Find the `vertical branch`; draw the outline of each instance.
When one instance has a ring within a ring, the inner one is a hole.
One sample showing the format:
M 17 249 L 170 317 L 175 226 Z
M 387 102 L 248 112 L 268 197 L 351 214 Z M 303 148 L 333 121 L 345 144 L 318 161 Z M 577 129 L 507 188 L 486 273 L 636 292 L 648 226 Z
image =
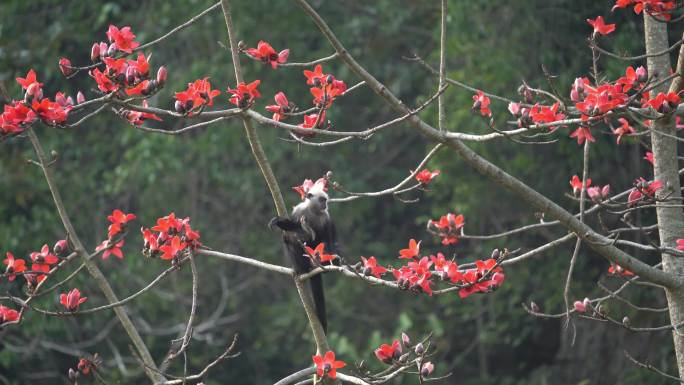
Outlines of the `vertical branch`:
M 678 172 L 677 146 L 674 116 L 670 114 L 653 122 L 651 137 L 652 149 L 654 157 L 654 179 L 660 180 L 665 187 L 656 192 L 656 198 L 662 198 L 666 196 L 673 200 L 681 200 L 680 182 Z M 671 67 L 669 53 L 655 56 L 654 53 L 663 51 L 668 48 L 668 23 L 661 22 L 644 12 L 644 29 L 648 72 L 651 77 L 666 77 Z M 684 226 L 684 216 L 681 209 L 659 200 L 656 204 L 656 210 L 660 243 L 660 247 L 675 247 L 677 238 L 682 238 Z M 684 291 L 679 288 L 668 288 L 666 292 L 671 324 L 678 325 L 684 321 Z M 663 271 L 677 275 L 680 283 L 684 274 L 684 260 L 678 257 L 662 253 Z M 684 335 L 681 330 L 673 329 L 674 346 L 680 377 L 684 375 Z M 668 84 L 662 84 L 652 90 L 652 94 L 663 92 L 668 92 Z M 679 78 L 675 78 L 669 89 L 680 88 Z M 676 66 L 680 69 L 681 62 Z M 658 132 L 666 134 L 661 136 Z
M 31 142 L 52 195 L 55 204 L 66 231 L 68 238 L 74 246 L 76 252 L 78 253 L 91 276 L 105 296 L 109 303 L 115 303 L 119 301 L 105 277 L 95 263 L 91 260 L 85 248 L 77 235 L 64 206 L 60 193 L 57 187 L 44 151 L 40 142 L 32 127 L 28 127 L 26 131 Z M 144 369 L 148 377 L 155 383 L 165 381 L 165 378 L 158 372 L 157 367 L 147 347 L 126 312 L 124 306 L 114 308 L 115 313 L 139 354 L 144 364 Z
M 261 145 L 260 140 L 249 118 L 244 115 L 242 117 L 249 143 L 256 161 L 265 179 L 273 199 L 278 215 L 287 215 L 286 207 L 276 178 L 271 168 L 266 155 Z M 295 283 L 310 324 L 318 352 L 321 354 L 329 350 L 327 340 L 321 324 L 316 315 L 310 289 L 295 277 Z M 233 64 L 236 80 L 238 83 L 243 81 L 241 69 L 239 62 L 239 55 L 231 11 L 230 2 L 227 0 L 221 0 L 221 4 L 228 33 Z
M 444 89 L 446 82 L 446 30 L 447 8 L 447 0 L 441 0 L 441 22 L 440 45 L 440 57 L 439 80 L 438 91 Z M 443 92 L 438 95 L 438 127 L 442 133 L 445 129 L 445 117 L 444 94 Z
M 570 320 L 569 293 L 572 279 L 572 275 L 575 267 L 582 241 L 582 238 L 578 235 L 573 253 L 571 259 L 566 279 L 564 290 L 564 298 L 566 313 L 565 327 L 568 327 Z M 587 189 L 588 171 L 589 151 L 590 141 L 585 140 L 583 155 L 583 162 L 582 183 L 580 195 L 580 222 L 584 222 L 586 190 Z M 574 328 L 573 331 L 573 336 L 572 340 L 574 345 Z

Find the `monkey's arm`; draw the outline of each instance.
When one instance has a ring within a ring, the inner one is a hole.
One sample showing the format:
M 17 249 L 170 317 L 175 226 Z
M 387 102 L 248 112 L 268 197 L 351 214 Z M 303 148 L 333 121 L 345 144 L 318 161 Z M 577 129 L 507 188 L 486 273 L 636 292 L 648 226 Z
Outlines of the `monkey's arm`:
M 301 224 L 298 222 L 293 220 L 289 217 L 280 216 L 276 216 L 270 220 L 268 226 L 271 231 L 276 227 L 277 227 L 284 231 L 296 231 L 301 229 Z

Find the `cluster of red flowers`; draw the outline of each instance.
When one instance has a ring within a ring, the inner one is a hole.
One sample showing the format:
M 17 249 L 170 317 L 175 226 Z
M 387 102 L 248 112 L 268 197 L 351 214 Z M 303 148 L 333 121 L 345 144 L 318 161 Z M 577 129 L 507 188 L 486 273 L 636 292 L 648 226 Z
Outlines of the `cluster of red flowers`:
M 476 292 L 491 292 L 501 285 L 505 277 L 502 269 L 498 264 L 497 258 L 500 254 L 496 249 L 493 258 L 484 261 L 480 260 L 474 262 L 476 267 L 472 269 L 460 270 L 457 264 L 451 260 L 447 260 L 441 252 L 436 255 L 420 257 L 420 243 L 411 238 L 408 248 L 400 250 L 400 259 L 410 259 L 411 261 L 399 268 L 393 268 L 392 272 L 399 287 L 403 289 L 408 289 L 432 295 L 433 275 L 443 280 L 448 280 L 453 284 L 461 286 L 459 293 L 460 297 L 464 298 Z
M 36 72 L 30 68 L 25 78 L 17 77 L 16 80 L 21 86 L 24 91 L 24 96 L 23 100 L 15 100 L 10 104 L 4 106 L 2 114 L 0 114 L 0 139 L 23 132 L 25 128 L 33 123 L 39 118 L 46 124 L 53 126 L 65 123 L 68 115 L 74 104 L 72 97 L 66 97 L 63 93 L 59 92 L 55 95 L 55 102 L 43 97 L 42 83 L 38 82 Z
M 293 190 L 297 192 L 300 196 L 303 201 L 310 190 L 316 186 L 326 192 L 328 191 L 327 178 L 321 177 L 314 182 L 310 179 L 305 179 L 302 185 L 293 187 Z
M 608 274 L 613 275 L 617 275 L 615 274 L 625 277 L 634 276 L 634 273 L 630 271 L 625 269 L 619 265 L 614 263 L 611 263 L 608 269 Z
M 654 198 L 655 194 L 662 186 L 662 182 L 658 180 L 650 181 L 646 181 L 642 176 L 634 181 L 634 189 L 630 193 L 628 197 L 628 205 L 631 206 L 636 204 L 640 201 L 646 197 Z
M 264 63 L 269 63 L 273 69 L 277 68 L 279 64 L 283 64 L 286 63 L 289 56 L 289 49 L 285 49 L 277 53 L 270 44 L 264 41 L 259 41 L 257 48 L 248 48 L 243 51 L 249 56 Z
M 157 220 L 157 224 L 150 229 L 141 229 L 144 241 L 143 253 L 149 257 L 159 257 L 166 260 L 178 260 L 184 251 L 191 251 L 201 246 L 199 233 L 191 228 L 189 216 L 183 219 L 176 218 L 175 213 L 170 214 Z
M 0 305 L 0 326 L 1 326 L 5 323 L 18 321 L 20 316 L 19 312 L 6 306 Z
M 456 215 L 452 213 L 448 213 L 448 214 L 441 216 L 439 220 L 428 220 L 427 226 L 430 231 L 442 238 L 442 245 L 456 244 L 458 241 L 458 237 L 464 225 L 464 215 Z
M 587 178 L 586 182 L 582 184 L 582 182 L 577 175 L 574 175 L 569 182 L 571 186 L 573 191 L 573 195 L 578 196 L 584 186 L 590 199 L 597 201 L 601 201 L 609 197 L 610 191 L 610 185 L 598 186 L 591 186 L 592 181 L 591 178 Z
M 87 297 L 81 297 L 81 293 L 78 289 L 74 288 L 67 293 L 62 293 L 60 296 L 60 302 L 68 311 L 73 312 L 77 310 L 80 304 L 84 303 L 87 299 Z
M 95 248 L 97 252 L 104 250 L 102 258 L 107 260 L 110 255 L 114 255 L 121 260 L 124 256 L 121 248 L 124 246 L 125 242 L 122 235 L 125 232 L 128 222 L 133 220 L 137 217 L 132 213 L 126 214 L 122 211 L 116 208 L 107 218 L 111 223 L 108 229 L 108 238 Z
M 312 356 L 312 360 L 316 367 L 317 376 L 321 378 L 326 376 L 332 379 L 335 379 L 337 374 L 336 370 L 345 367 L 346 363 L 342 361 L 336 360 L 335 354 L 333 351 L 329 351 L 322 355 L 316 355 Z
M 415 358 L 410 358 L 412 352 L 416 358 L 420 358 L 418 361 L 420 363 L 419 368 L 419 375 L 422 377 L 428 377 L 434 370 L 434 366 L 431 362 L 422 360 L 426 352 L 426 350 L 422 342 L 420 342 L 412 346 L 408 335 L 403 332 L 401 342 L 396 339 L 390 344 L 384 343 L 374 350 L 375 357 L 385 364 L 390 365 L 397 362 L 402 363 L 407 363 L 413 361 Z M 405 354 L 404 352 L 404 347 L 408 350 Z
M 103 363 L 97 352 L 91 359 L 84 358 L 80 358 L 77 364 L 76 369 L 70 368 L 68 372 L 68 377 L 72 382 L 77 383 L 78 378 L 82 375 L 87 377 L 92 372 L 96 371 L 98 367 Z
M 30 291 L 40 282 L 46 279 L 53 266 L 59 262 L 59 257 L 65 256 L 68 251 L 67 240 L 60 240 L 54 245 L 52 253 L 47 244 L 43 245 L 40 252 L 31 252 L 29 256 L 32 263 L 30 270 L 27 270 L 27 262 L 23 259 L 15 258 L 11 252 L 7 252 L 3 263 L 6 267 L 5 272 L 9 282 L 13 282 L 18 275 L 22 275 L 26 281 Z
M 365 257 L 361 256 L 362 263 L 361 268 L 361 273 L 366 276 L 372 275 L 377 278 L 379 278 L 388 271 L 386 268 L 378 264 L 377 260 L 373 255 L 367 259 Z
M 643 11 L 653 16 L 658 16 L 662 18 L 662 20 L 667 21 L 671 20 L 671 16 L 670 12 L 676 8 L 676 0 L 616 0 L 613 10 L 621 8 L 626 8 L 631 6 L 636 14 L 639 14 Z
M 440 170 L 431 171 L 427 169 L 424 169 L 419 172 L 415 175 L 416 180 L 424 186 L 426 186 L 436 177 L 440 174 Z
M 207 78 L 196 80 L 188 84 L 185 91 L 177 92 L 175 94 L 176 103 L 174 108 L 177 112 L 190 115 L 200 108 L 213 105 L 213 98 L 219 95 L 220 91 L 211 89 L 211 85 Z

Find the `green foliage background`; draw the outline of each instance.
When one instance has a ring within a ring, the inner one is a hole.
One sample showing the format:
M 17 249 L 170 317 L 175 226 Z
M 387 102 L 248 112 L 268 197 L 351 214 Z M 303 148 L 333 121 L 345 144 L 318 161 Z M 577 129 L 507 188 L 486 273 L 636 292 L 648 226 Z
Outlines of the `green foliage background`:
M 676 372 L 669 334 L 637 335 L 578 319 L 575 345 L 559 321 L 532 319 L 519 304 L 533 300 L 550 313 L 562 310 L 562 286 L 571 250 L 569 244 L 507 271 L 507 282 L 494 294 L 461 300 L 455 296 L 432 298 L 378 288 L 328 275 L 326 279 L 331 344 L 342 359 L 380 368 L 371 351 L 405 332 L 415 338 L 434 332 L 437 374 L 454 373 L 444 383 L 473 384 L 665 384 L 661 377 L 633 368 L 623 355 L 623 348 L 671 373 Z M 93 249 L 106 235 L 106 216 L 114 207 L 137 213 L 138 219 L 127 241 L 125 260 L 97 261 L 121 297 L 136 291 L 166 267 L 166 262 L 142 258 L 136 226 L 147 226 L 170 211 L 191 217 L 206 246 L 275 263 L 284 263 L 278 235 L 265 229 L 274 207 L 237 119 L 174 138 L 140 132 L 109 112 L 71 131 L 37 128 L 45 147 L 60 154 L 54 169 L 73 220 L 86 244 Z M 498 1 L 450 1 L 448 61 L 449 76 L 486 90 L 513 98 L 522 79 L 534 86 L 548 87 L 541 65 L 555 75 L 553 82 L 565 94 L 574 76 L 587 76 L 592 57 L 585 41 L 590 30 L 584 19 L 602 14 L 619 25 L 616 34 L 600 42 L 609 48 L 642 53 L 641 20 L 630 12 L 609 13 L 613 1 L 537 0 Z M 310 363 L 313 343 L 291 279 L 236 264 L 200 258 L 199 326 L 188 355 L 188 372 L 195 372 L 221 352 L 234 333 L 240 332 L 240 356 L 216 367 L 205 380 L 205 384 L 270 383 Z M 536 221 L 534 213 L 514 196 L 494 186 L 445 149 L 429 164 L 443 173 L 417 203 L 407 204 L 391 198 L 358 200 L 331 207 L 348 260 L 375 254 L 383 264 L 390 264 L 409 238 L 422 239 L 425 251 L 455 254 L 459 261 L 487 257 L 494 247 L 529 249 L 563 235 L 561 228 L 538 231 L 494 242 L 465 242 L 445 249 L 423 229 L 426 221 L 452 210 L 466 215 L 467 233 L 492 233 Z M 0 80 L 11 96 L 21 97 L 14 79 L 34 67 L 50 94 L 58 89 L 73 95 L 79 90 L 94 98 L 93 81 L 85 74 L 67 82 L 58 71 L 57 58 L 67 56 L 75 65 L 88 63 L 91 42 L 104 40 L 108 24 L 130 25 L 142 43 L 156 38 L 213 3 L 201 0 L 148 1 L 6 0 L 0 4 Z M 312 1 L 353 55 L 408 105 L 418 105 L 436 90 L 436 80 L 420 66 L 401 58 L 416 53 L 436 64 L 438 57 L 438 2 L 410 0 Z M 146 383 L 112 312 L 73 319 L 50 319 L 33 312 L 20 325 L 0 332 L 0 382 L 7 384 L 67 384 L 66 373 L 82 355 L 98 352 L 104 359 L 103 376 L 111 383 Z M 283 142 L 284 132 L 262 126 L 258 130 L 289 204 L 297 204 L 298 196 L 286 188 L 331 171 L 349 191 L 381 190 L 401 180 L 429 150 L 429 144 L 406 124 L 372 137 L 324 149 Z M 25 162 L 33 156 L 27 139 L 18 137 L 0 145 L 0 249 L 22 257 L 65 236 L 39 168 Z M 150 100 L 150 104 L 172 109 L 172 95 L 194 79 L 210 76 L 212 84 L 223 90 L 234 85 L 226 32 L 220 12 L 213 12 L 194 25 L 149 50 L 153 67 L 165 64 L 170 78 L 164 90 Z M 481 154 L 570 209 L 576 204 L 566 197 L 569 177 L 581 171 L 581 150 L 561 128 L 556 145 L 522 146 L 503 140 L 472 146 Z M 298 6 L 286 1 L 257 0 L 234 3 L 239 38 L 252 47 L 262 38 L 277 48 L 291 48 L 291 61 L 307 61 L 332 54 L 332 50 Z M 170 340 L 181 335 L 190 304 L 190 273 L 185 268 L 127 307 L 158 361 L 168 350 Z M 650 174 L 640 145 L 631 141 L 616 148 L 612 136 L 598 132 L 590 166 L 592 179 L 620 190 L 628 188 L 633 178 Z M 396 117 L 370 90 L 362 89 L 336 103 L 329 116 L 337 130 L 359 130 Z M 246 79 L 262 79 L 259 112 L 282 89 L 294 103 L 306 108 L 311 99 L 299 68 L 272 69 L 242 58 Z M 449 130 L 486 133 L 486 124 L 469 110 L 472 93 L 453 87 L 446 92 Z M 617 283 L 604 275 L 608 264 L 582 249 L 572 296 L 597 295 L 596 280 Z M 83 274 L 71 284 L 84 290 L 92 306 L 104 303 L 94 284 Z M 338 61 L 323 67 L 351 85 L 359 80 Z M 601 68 L 609 79 L 620 75 L 625 63 L 605 58 Z M 665 305 L 659 292 L 630 293 L 653 306 Z M 633 324 L 659 325 L 667 321 L 665 316 L 631 316 Z M 494 115 L 500 124 L 507 118 L 505 104 L 493 102 Z M 56 295 L 38 302 L 44 309 L 57 307 Z M 18 295 L 21 285 L 2 283 L 2 289 Z M 436 125 L 435 105 L 421 115 Z M 629 311 L 616 302 L 609 310 L 621 315 Z M 168 120 L 158 126 L 177 127 L 182 123 Z M 182 363 L 175 362 L 171 372 L 182 374 Z M 415 376 L 395 383 L 416 383 Z M 217 104 L 226 106 L 225 93 Z M 672 37 L 682 34 L 675 26 Z

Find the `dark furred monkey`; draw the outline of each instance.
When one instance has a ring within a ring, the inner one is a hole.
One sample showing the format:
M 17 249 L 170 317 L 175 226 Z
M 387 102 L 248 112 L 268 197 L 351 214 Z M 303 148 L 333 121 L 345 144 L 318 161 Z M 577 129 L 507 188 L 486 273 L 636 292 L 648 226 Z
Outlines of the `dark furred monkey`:
M 304 246 L 313 248 L 324 242 L 326 254 L 338 254 L 338 247 L 335 227 L 328 212 L 328 196 L 325 190 L 325 180 L 319 180 L 306 191 L 305 200 L 294 207 L 290 217 L 274 217 L 269 224 L 269 228 L 277 227 L 281 229 L 286 253 L 291 260 L 296 273 L 301 274 L 310 271 L 315 267 L 311 260 L 306 254 Z M 317 315 L 324 330 L 327 334 L 327 319 L 321 273 L 310 279 L 311 289 Z

